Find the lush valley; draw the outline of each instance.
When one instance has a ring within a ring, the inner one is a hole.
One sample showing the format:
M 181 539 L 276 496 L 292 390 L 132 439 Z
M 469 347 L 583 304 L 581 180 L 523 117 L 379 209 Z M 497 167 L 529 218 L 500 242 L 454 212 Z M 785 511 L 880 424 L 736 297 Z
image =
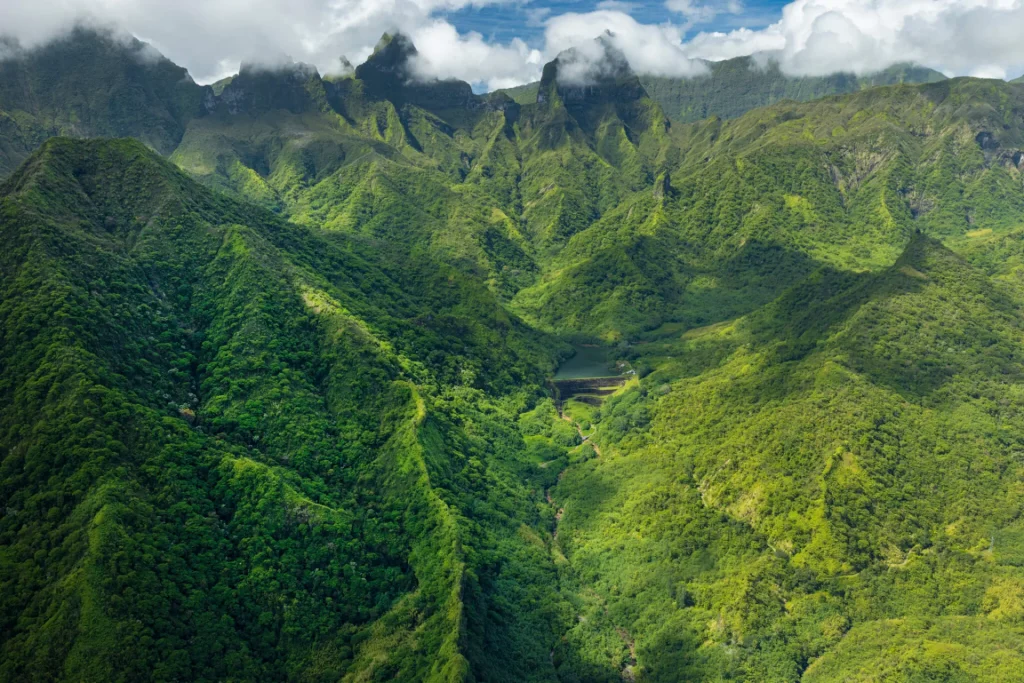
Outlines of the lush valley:
M 791 79 L 735 59 L 690 82 L 637 76 L 614 46 L 599 39 L 602 56 L 586 84 L 563 77 L 579 56 L 568 52 L 546 66 L 538 85 L 479 96 L 465 82 L 417 82 L 408 67 L 416 49 L 403 35 L 387 36 L 353 74 L 327 79 L 310 66 L 243 67 L 235 77 L 206 88 L 140 44 L 79 30 L 62 41 L 0 62 L 0 509 L 0 680 L 605 681 L 1024 681 L 1024 281 L 1024 85 L 977 79 L 937 80 L 930 71 L 899 66 L 874 78 Z M 551 382 L 573 346 L 598 358 Z

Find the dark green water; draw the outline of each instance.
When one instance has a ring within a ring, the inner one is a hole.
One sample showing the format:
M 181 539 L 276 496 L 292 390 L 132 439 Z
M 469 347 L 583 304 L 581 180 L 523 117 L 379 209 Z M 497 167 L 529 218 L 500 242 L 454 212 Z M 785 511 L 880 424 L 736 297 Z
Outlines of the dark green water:
M 575 346 L 576 354 L 571 358 L 558 367 L 554 380 L 584 379 L 615 376 L 619 374 L 615 369 L 607 347 L 597 347 Z

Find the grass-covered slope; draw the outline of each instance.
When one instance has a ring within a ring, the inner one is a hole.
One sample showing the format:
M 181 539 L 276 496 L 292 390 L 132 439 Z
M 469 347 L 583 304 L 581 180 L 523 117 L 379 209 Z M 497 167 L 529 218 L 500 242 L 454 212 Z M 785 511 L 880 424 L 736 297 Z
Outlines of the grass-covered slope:
M 875 680 L 880 671 L 896 680 L 1018 680 L 1023 654 L 1019 647 L 1023 579 L 1019 559 L 1021 505 L 1019 447 L 1022 440 L 1019 339 L 1024 324 L 1017 299 L 933 240 L 917 236 L 894 266 L 876 275 L 843 275 L 827 268 L 750 317 L 637 350 L 641 359 L 659 369 L 602 407 L 597 434 L 603 457 L 570 469 L 553 494 L 564 513 L 558 541 L 569 562 L 566 579 L 577 593 L 582 617 L 567 637 L 587 658 L 631 667 L 638 680 Z
M 393 262 L 380 246 L 298 227 L 205 190 L 134 141 L 78 142 L 58 138 L 48 143 L 2 186 L 3 275 L 2 286 L 2 500 L 0 575 L 3 581 L 2 676 L 8 680 L 221 679 L 363 680 L 364 675 L 459 682 L 481 667 L 498 666 L 507 680 L 526 680 L 545 660 L 557 613 L 538 613 L 529 638 L 497 615 L 553 591 L 553 573 L 530 543 L 546 524 L 538 492 L 520 474 L 535 467 L 513 420 L 517 406 L 537 390 L 547 356 L 533 334 L 502 312 L 484 286 L 437 262 Z M 505 642 L 501 656 L 479 656 L 478 633 L 466 633 L 468 619 Z
M 538 81 L 519 86 L 502 89 L 498 92 L 505 94 L 516 102 L 521 105 L 535 104 L 537 100 L 537 95 L 539 91 L 540 83 Z
M 573 235 L 532 288 L 520 292 L 514 302 L 528 319 L 552 329 L 581 329 L 613 339 L 628 337 L 669 320 L 696 327 L 736 317 L 764 304 L 822 264 L 850 270 L 877 269 L 892 264 L 916 230 L 954 242 L 1017 228 L 1023 208 L 1024 131 L 1019 124 L 1024 98 L 1019 88 L 997 81 L 960 79 L 929 85 L 882 88 L 806 104 L 789 103 L 754 111 L 734 121 L 712 120 L 671 129 L 675 154 L 665 155 L 664 172 L 652 186 L 623 198 L 613 210 Z

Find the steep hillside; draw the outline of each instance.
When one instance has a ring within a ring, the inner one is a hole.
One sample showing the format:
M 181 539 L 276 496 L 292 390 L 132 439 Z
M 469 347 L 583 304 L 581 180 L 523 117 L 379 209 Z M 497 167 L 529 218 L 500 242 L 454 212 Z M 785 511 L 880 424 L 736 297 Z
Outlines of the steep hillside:
M 853 681 L 1021 681 L 1024 668 L 1024 358 L 1024 87 L 990 79 L 932 80 L 930 72 L 896 68 L 872 86 L 846 77 L 793 81 L 741 61 L 720 64 L 700 88 L 736 114 L 674 124 L 698 92 L 640 78 L 608 40 L 558 55 L 532 90 L 477 96 L 467 83 L 413 79 L 416 49 L 405 35 L 386 35 L 368 60 L 342 77 L 323 77 L 310 65 L 244 66 L 236 76 L 205 89 L 139 44 L 80 31 L 53 45 L 0 63 L 0 175 L 0 620 L 0 681 L 238 680 L 498 682 Z M 573 342 L 599 359 L 600 384 L 574 388 L 551 377 Z M 650 86 L 677 100 L 669 116 Z M 59 80 L 68 96 L 38 87 Z
M 386 37 L 353 78 L 331 82 L 300 66 L 261 72 L 246 68 L 224 88 L 214 114 L 194 121 L 171 159 L 205 183 L 280 211 L 301 223 L 384 238 L 416 252 L 424 250 L 491 282 L 492 290 L 507 299 L 528 284 L 567 242 L 631 193 L 651 184 L 669 148 L 667 119 L 645 93 L 621 55 L 605 44 L 609 62 L 617 65 L 600 82 L 583 88 L 560 82 L 557 59 L 546 69 L 544 101 L 523 108 L 504 96 L 476 97 L 464 82 L 410 83 L 406 71 L 415 49 L 404 36 Z
M 712 116 L 724 119 L 737 118 L 754 109 L 774 104 L 782 100 L 809 101 L 832 95 L 852 93 L 868 88 L 899 84 L 922 84 L 945 80 L 945 76 L 931 69 L 907 64 L 895 65 L 878 73 L 858 76 L 851 73 L 838 73 L 821 77 L 795 77 L 784 74 L 777 63 L 771 61 L 762 66 L 752 57 L 741 57 L 723 61 L 708 63 L 709 71 L 707 75 L 684 79 L 645 77 L 642 82 L 652 98 L 658 101 L 672 120 L 681 123 L 695 122 Z
M 998 149 L 1013 166 L 1016 128 L 997 130 L 1020 98 L 974 82 L 862 91 L 850 99 L 776 105 L 730 123 L 717 119 L 674 127 L 620 54 L 606 41 L 598 38 L 599 64 L 570 51 L 547 66 L 534 103 L 521 105 L 505 95 L 478 96 L 460 81 L 422 83 L 411 77 L 416 48 L 401 34 L 383 38 L 372 56 L 347 78 L 323 79 L 313 68 L 299 64 L 270 69 L 247 66 L 206 101 L 204 115 L 190 120 L 171 160 L 208 185 L 256 203 L 304 224 L 369 235 L 405 245 L 410 257 L 423 251 L 488 282 L 491 289 L 531 323 L 551 331 L 582 332 L 614 341 L 671 321 L 697 325 L 738 315 L 766 302 L 824 261 L 858 269 L 890 264 L 924 215 L 928 233 L 951 237 L 997 222 L 1006 223 L 1015 213 L 998 209 L 1014 181 L 1011 173 L 982 173 Z M 748 61 L 714 66 L 730 84 L 742 81 L 733 71 L 780 79 L 777 67 L 755 70 Z M 876 82 L 925 77 L 926 72 L 893 68 Z M 928 120 L 933 100 L 946 103 L 941 121 Z M 952 140 L 968 129 L 985 138 L 974 144 Z M 955 109 L 953 102 L 978 96 L 977 107 Z M 903 188 L 908 166 L 921 176 Z M 576 70 L 592 69 L 581 83 Z M 965 179 L 953 169 L 965 164 Z M 954 199 L 936 206 L 939 195 Z
M 724 119 L 738 118 L 749 111 L 785 100 L 805 102 L 832 95 L 851 93 L 868 88 L 888 85 L 929 83 L 944 80 L 945 76 L 933 70 L 908 64 L 895 65 L 879 73 L 858 76 L 854 74 L 838 73 L 821 77 L 794 77 L 785 75 L 775 61 L 762 65 L 753 57 L 739 57 L 717 62 L 706 62 L 709 73 L 698 77 L 678 78 L 641 75 L 641 83 L 652 99 L 658 103 L 674 123 L 689 123 L 712 117 Z M 533 83 L 501 91 L 519 104 L 535 103 L 539 84 Z
M 151 46 L 129 37 L 80 28 L 51 43 L 32 50 L 8 49 L 0 62 L 0 177 L 12 172 L 25 157 L 47 138 L 57 135 L 84 137 L 134 137 L 167 155 L 179 144 L 188 121 L 204 114 L 211 101 L 212 91 L 193 82 L 187 71 L 159 55 Z
M 456 680 L 481 667 L 498 666 L 511 681 L 544 671 L 555 615 L 538 613 L 512 627 L 498 615 L 553 591 L 553 572 L 529 540 L 547 525 L 528 471 L 539 472 L 513 420 L 516 406 L 532 401 L 548 358 L 535 335 L 507 316 L 483 287 L 435 261 L 393 262 L 379 243 L 354 241 L 298 227 L 206 191 L 134 141 L 87 142 L 56 139 L 43 146 L 0 190 L 3 242 L 0 450 L 3 456 L 0 576 L 4 582 L 1 672 L 5 680 L 109 680 L 121 678 L 358 680 L 386 674 L 408 680 Z M 483 631 L 505 641 L 504 655 L 469 660 Z M 527 641 L 518 629 L 535 621 Z M 509 585 L 507 573 L 525 578 Z
M 591 660 L 614 661 L 644 681 L 707 680 L 872 680 L 880 669 L 897 680 L 1018 680 L 1023 654 L 1018 645 L 1024 577 L 1020 564 L 1022 407 L 1019 338 L 1024 326 L 1018 300 L 933 240 L 917 236 L 893 266 L 875 275 L 851 275 L 824 268 L 769 306 L 743 319 L 637 349 L 634 364 L 655 363 L 657 370 L 602 407 L 596 436 L 603 456 L 571 469 L 552 494 L 564 511 L 558 543 L 568 559 L 567 582 L 579 592 L 580 620 L 566 638 Z
M 824 263 L 843 269 L 875 269 L 892 264 L 916 229 L 953 242 L 1017 228 L 1023 208 L 1024 128 L 1020 124 L 1024 92 L 999 81 L 960 79 L 924 86 L 895 86 L 807 104 L 788 103 L 754 111 L 734 121 L 712 120 L 671 129 L 676 153 L 666 155 L 666 171 L 652 187 L 625 198 L 605 220 L 597 220 L 574 236 L 534 287 L 520 293 L 515 301 L 524 316 L 551 329 L 584 329 L 612 340 L 630 336 L 669 320 L 696 327 L 736 317 L 762 305 Z
M 522 105 L 532 104 L 536 103 L 537 97 L 540 87 L 540 82 L 535 82 L 511 88 L 501 89 L 499 92 L 506 95 L 518 103 Z

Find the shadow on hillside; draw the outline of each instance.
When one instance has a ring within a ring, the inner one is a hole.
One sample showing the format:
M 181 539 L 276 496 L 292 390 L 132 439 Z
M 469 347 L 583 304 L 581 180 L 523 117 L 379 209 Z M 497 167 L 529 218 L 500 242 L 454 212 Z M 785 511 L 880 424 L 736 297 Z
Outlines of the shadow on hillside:
M 687 266 L 693 277 L 668 317 L 672 329 L 680 331 L 707 326 L 742 316 L 770 303 L 786 290 L 821 268 L 823 264 L 802 253 L 777 244 L 752 240 L 724 261 L 715 262 L 711 259 L 703 258 L 704 264 Z M 649 338 L 658 336 L 656 332 L 645 336 Z

